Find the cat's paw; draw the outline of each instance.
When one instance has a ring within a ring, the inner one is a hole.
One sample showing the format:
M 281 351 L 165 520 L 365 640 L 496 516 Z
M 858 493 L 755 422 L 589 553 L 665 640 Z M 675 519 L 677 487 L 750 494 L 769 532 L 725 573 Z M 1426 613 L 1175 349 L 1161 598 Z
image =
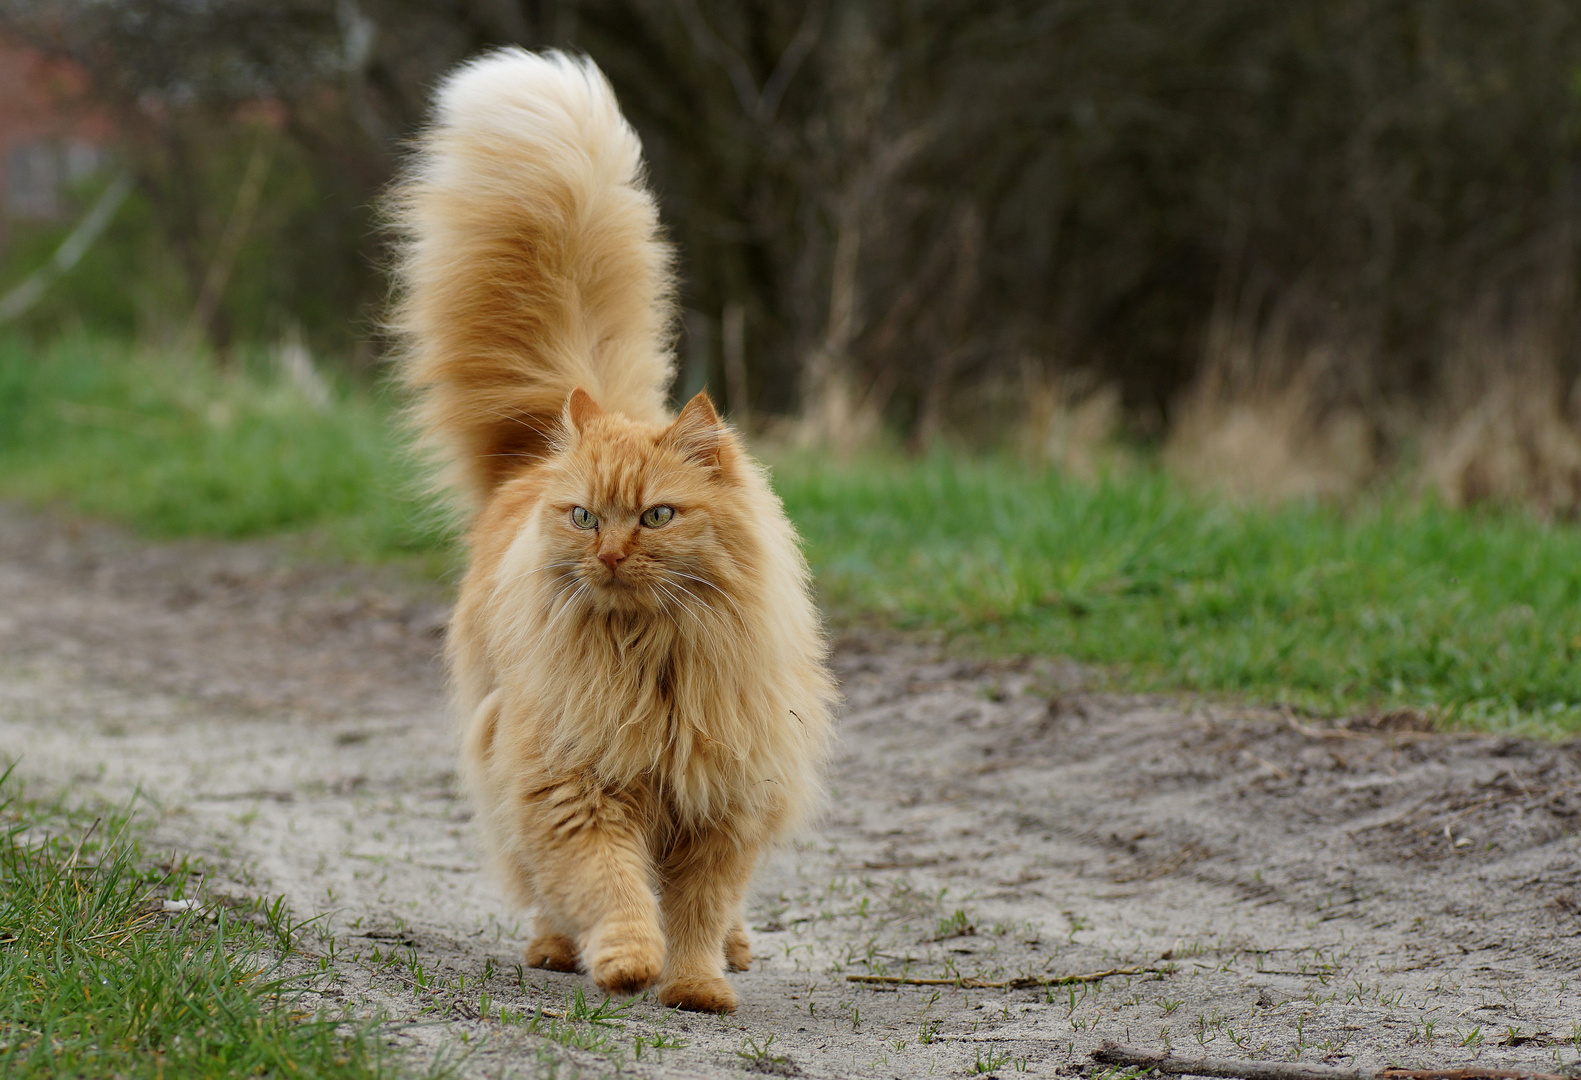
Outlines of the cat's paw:
M 657 979 L 663 967 L 664 954 L 662 945 L 655 941 L 628 937 L 608 941 L 595 949 L 589 965 L 589 972 L 595 984 L 607 994 L 635 994 L 652 985 Z
M 562 935 L 550 933 L 535 938 L 525 949 L 525 962 L 530 967 L 562 972 L 573 972 L 577 970 L 578 960 L 578 952 L 574 943 L 568 938 Z
M 725 958 L 730 971 L 746 971 L 750 969 L 752 957 L 749 940 L 743 927 L 738 924 L 727 933 L 724 944 Z
M 682 976 L 667 983 L 658 991 L 658 1002 L 665 1006 L 700 1012 L 723 1013 L 734 1012 L 739 1000 L 734 990 L 722 977 L 710 975 L 700 976 Z

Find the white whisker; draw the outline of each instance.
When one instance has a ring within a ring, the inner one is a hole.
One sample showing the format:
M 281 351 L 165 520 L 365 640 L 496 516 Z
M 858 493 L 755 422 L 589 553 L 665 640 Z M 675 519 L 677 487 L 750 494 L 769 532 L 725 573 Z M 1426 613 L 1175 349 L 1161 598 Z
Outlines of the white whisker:
M 558 600 L 579 583 L 578 579 L 573 576 L 567 575 L 561 582 L 554 594 L 545 605 L 545 613 L 547 614 Z
M 558 613 L 557 604 L 577 587 L 576 579 L 568 579 L 560 586 L 544 605 L 543 615 L 552 623 L 553 615 Z M 540 638 L 544 632 L 544 628 L 540 628 L 539 634 Z M 549 623 L 545 623 L 545 629 Z
M 575 567 L 580 564 L 580 560 L 566 560 L 541 565 L 527 570 L 515 573 L 505 578 L 496 580 L 496 588 L 505 585 L 510 584 L 527 577 L 550 569 L 566 567 Z
M 590 584 L 584 581 L 580 583 L 567 599 L 562 603 L 559 609 L 539 633 L 540 640 L 547 638 L 553 627 L 590 587 Z
M 707 579 L 691 574 L 665 567 L 662 572 L 699 582 L 712 588 L 725 598 L 735 610 L 738 619 L 746 630 L 746 622 L 744 615 L 734 599 L 726 591 Z
M 694 619 L 700 629 L 706 634 L 708 629 L 697 612 L 693 610 L 693 605 L 687 603 L 684 597 L 673 592 L 662 583 L 656 581 L 654 584 L 656 589 L 666 597 L 676 602 L 679 607 Z
M 548 438 L 555 434 L 555 428 L 546 426 L 542 424 L 530 422 L 522 414 L 510 413 L 496 409 L 485 409 L 487 414 L 499 419 L 519 424 L 539 435 Z
M 697 596 L 684 588 L 680 582 L 670 580 L 665 583 L 667 589 L 674 592 L 680 600 L 696 610 L 709 614 L 715 614 L 715 610 L 705 603 L 702 598 Z

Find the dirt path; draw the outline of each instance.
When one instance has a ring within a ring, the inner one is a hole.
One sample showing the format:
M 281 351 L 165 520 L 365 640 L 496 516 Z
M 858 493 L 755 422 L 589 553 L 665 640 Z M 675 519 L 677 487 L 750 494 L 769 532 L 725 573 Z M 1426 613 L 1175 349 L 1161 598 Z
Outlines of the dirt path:
M 111 529 L 0 509 L 0 747 L 30 783 L 121 797 L 138 785 L 152 800 L 159 842 L 199 853 L 221 871 L 215 887 L 240 895 L 285 894 L 300 915 L 331 913 L 301 944 L 328 967 L 325 996 L 412 1021 L 397 1037 L 426 1058 L 448 1046 L 468 1075 L 609 1074 L 709 1076 L 750 1071 L 812 1076 L 1075 1072 L 1103 1038 L 1220 1056 L 1380 1064 L 1571 1065 L 1581 1051 L 1581 748 L 1363 727 L 1323 731 L 1277 715 L 1087 693 L 1068 664 L 975 665 L 917 650 L 842 643 L 837 661 L 848 695 L 830 810 L 818 832 L 765 868 L 750 913 L 757 963 L 736 980 L 744 1005 L 729 1019 L 678 1015 L 641 1000 L 608 1026 L 543 1019 L 536 1034 L 515 1020 L 526 1010 L 564 1011 L 581 978 L 519 969 L 525 927 L 479 871 L 466 805 L 457 801 L 436 657 L 445 596 L 385 573 L 297 564 L 272 545 L 144 544 Z M 853 984 L 848 975 L 1042 979 L 1126 967 L 1151 970 L 1087 984 L 1001 989 Z

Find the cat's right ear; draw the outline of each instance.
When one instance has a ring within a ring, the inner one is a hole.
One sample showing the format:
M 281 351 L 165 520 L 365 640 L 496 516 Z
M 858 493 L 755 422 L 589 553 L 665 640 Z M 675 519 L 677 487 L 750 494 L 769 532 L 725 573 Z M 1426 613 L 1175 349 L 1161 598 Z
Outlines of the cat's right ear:
M 604 415 L 604 411 L 583 388 L 577 387 L 570 395 L 565 405 L 564 414 L 568 427 L 580 434 L 590 421 Z

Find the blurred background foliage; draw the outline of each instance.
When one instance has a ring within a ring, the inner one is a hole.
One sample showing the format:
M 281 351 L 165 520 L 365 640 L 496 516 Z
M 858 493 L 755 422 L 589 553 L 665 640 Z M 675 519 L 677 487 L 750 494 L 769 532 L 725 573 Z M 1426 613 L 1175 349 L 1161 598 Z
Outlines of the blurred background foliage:
M 1421 710 L 1447 722 L 1572 733 L 1581 729 L 1580 532 L 1561 521 L 1581 514 L 1581 5 L 1574 0 L 1045 0 L 0 0 L 0 150 L 11 103 L 55 85 L 93 120 L 106 154 L 58 153 L 59 212 L 15 214 L 10 156 L 0 218 L 0 493 L 122 519 L 161 535 L 289 534 L 355 557 L 411 560 L 438 574 L 457 563 L 450 524 L 424 509 L 379 386 L 386 249 L 376 207 L 439 78 L 459 60 L 500 43 L 584 50 L 606 70 L 639 132 L 683 272 L 679 397 L 705 385 L 761 442 L 837 626 L 900 628 L 991 651 L 1058 653 L 1123 674 L 1126 684 L 1246 695 L 1321 711 Z M 106 231 L 84 246 L 97 207 L 115 205 Z M 16 49 L 46 64 L 17 77 Z M 1218 490 L 1286 504 L 1239 506 Z
M 477 50 L 504 43 L 585 50 L 606 70 L 641 135 L 685 276 L 681 392 L 706 384 L 737 418 L 793 440 L 854 448 L 871 442 L 1004 444 L 1078 471 L 1103 467 L 1115 442 L 1156 446 L 1182 475 L 1266 496 L 1343 494 L 1402 473 L 1454 503 L 1504 500 L 1567 516 L 1581 509 L 1581 365 L 1576 322 L 1581 166 L 1581 9 L 1571 0 L 1150 0 L 450 0 L 0 0 L 0 34 L 80 66 L 92 104 L 107 113 L 136 189 L 106 234 L 21 322 L 39 337 L 73 325 L 155 341 L 203 340 L 221 355 L 251 342 L 298 340 L 364 374 L 377 364 L 383 239 L 373 208 L 443 71 Z M 46 260 L 68 226 L 19 222 L 7 230 L 0 291 Z

